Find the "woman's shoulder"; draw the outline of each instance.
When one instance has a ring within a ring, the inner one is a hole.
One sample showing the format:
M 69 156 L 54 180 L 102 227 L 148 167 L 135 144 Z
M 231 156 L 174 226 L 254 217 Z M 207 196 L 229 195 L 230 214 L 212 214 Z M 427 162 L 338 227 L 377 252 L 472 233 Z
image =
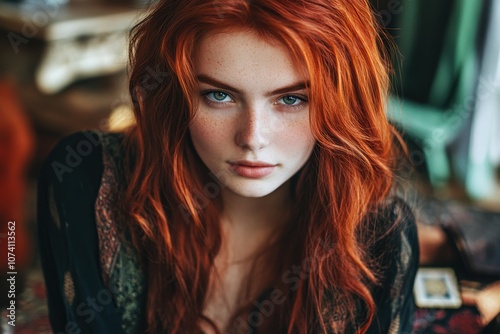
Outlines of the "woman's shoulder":
M 123 151 L 121 147 L 123 135 L 116 133 L 105 133 L 95 130 L 74 133 L 61 139 L 48 156 L 38 178 L 39 211 L 42 211 L 47 208 L 51 209 L 50 216 L 55 217 L 57 221 L 64 220 L 68 228 L 79 230 L 84 228 L 93 234 L 97 231 L 101 248 L 112 249 L 111 253 L 115 254 L 116 244 L 118 242 L 117 225 L 122 221 L 119 208 L 123 183 Z M 114 257 L 106 252 L 101 252 L 101 257 Z M 109 246 L 107 240 L 112 240 L 113 247 Z M 102 269 L 109 269 L 109 264 Z
M 377 284 L 372 287 L 372 294 L 378 310 L 377 315 L 368 333 L 381 333 L 380 328 L 385 328 L 384 332 L 405 333 L 411 331 L 412 317 L 414 307 L 413 294 L 413 284 L 418 266 L 419 251 L 418 246 L 417 231 L 414 216 L 410 205 L 400 197 L 390 197 L 380 206 L 375 215 L 374 223 L 370 224 L 371 232 L 375 239 L 370 250 L 371 258 L 379 279 Z
M 48 156 L 41 171 L 41 177 L 49 181 L 54 185 L 67 185 L 71 184 L 80 185 L 85 181 L 98 181 L 103 172 L 103 153 L 118 162 L 123 157 L 121 146 L 123 135 L 118 133 L 106 133 L 96 130 L 88 130 L 74 133 L 67 136 L 61 139 L 52 150 Z
M 49 307 L 52 326 L 56 332 L 63 331 L 69 320 L 73 319 L 84 332 L 114 333 L 137 332 L 142 322 L 142 313 L 144 302 L 144 278 L 136 254 L 124 246 L 120 233 L 122 220 L 118 209 L 120 180 L 117 171 L 118 165 L 122 163 L 121 135 L 94 131 L 84 131 L 69 135 L 61 140 L 50 153 L 39 176 L 38 195 L 38 226 L 39 246 L 49 298 Z M 92 315 L 92 322 L 82 310 L 82 305 L 87 306 L 88 295 L 98 299 L 102 296 L 99 307 L 103 310 Z
M 378 240 L 378 242 L 386 243 L 391 241 L 399 243 L 401 238 L 409 239 L 411 241 L 416 241 L 417 235 L 415 218 L 411 206 L 405 200 L 398 196 L 391 196 L 383 202 L 375 213 L 371 215 L 371 227 L 374 233 L 373 234 Z
M 419 250 L 416 222 L 411 207 L 406 201 L 399 197 L 390 197 L 382 204 L 369 225 L 369 232 L 372 241 L 369 250 L 371 257 L 375 262 L 376 267 L 380 269 L 385 268 L 383 277 L 383 281 L 393 281 L 403 277 L 409 273 L 413 276 L 418 266 Z
M 115 211 L 116 203 L 114 195 L 122 182 L 119 176 L 118 167 L 121 163 L 120 144 L 122 135 L 105 133 L 98 131 L 81 131 L 62 138 L 51 151 L 40 171 L 38 178 L 38 210 L 43 224 L 53 221 L 57 225 L 64 221 L 67 228 L 77 231 L 84 229 L 91 234 L 95 234 L 96 225 L 93 221 L 100 216 L 106 216 Z M 106 224 L 114 226 L 118 221 L 105 220 Z M 99 231 L 99 220 L 97 226 Z
M 399 196 L 394 196 L 386 199 L 379 207 L 372 217 L 369 227 L 371 236 L 371 247 L 370 252 L 373 258 L 385 262 L 381 265 L 394 266 L 401 268 L 415 267 L 418 265 L 419 251 L 418 244 L 417 227 L 414 214 L 410 204 Z
M 393 220 L 399 219 L 405 222 L 410 223 L 414 222 L 413 210 L 408 202 L 401 197 L 396 195 L 387 197 L 380 206 L 379 214 L 383 217 L 389 218 Z
M 113 194 L 120 183 L 115 166 L 120 163 L 120 135 L 104 133 L 99 131 L 81 131 L 64 137 L 57 143 L 48 156 L 38 175 L 38 210 L 40 217 L 40 224 L 54 223 L 59 227 L 64 220 L 66 227 L 76 231 L 86 230 L 93 235 L 95 230 L 95 220 L 104 205 L 108 208 L 115 207 L 109 203 L 110 195 L 100 201 L 100 197 L 109 193 Z

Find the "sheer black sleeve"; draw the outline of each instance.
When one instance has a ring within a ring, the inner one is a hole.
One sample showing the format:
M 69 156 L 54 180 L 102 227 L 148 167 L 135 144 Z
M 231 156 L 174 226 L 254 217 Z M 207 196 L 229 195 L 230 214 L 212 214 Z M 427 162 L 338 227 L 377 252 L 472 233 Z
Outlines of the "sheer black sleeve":
M 373 289 L 373 295 L 377 307 L 375 319 L 367 333 L 373 334 L 378 333 L 388 333 L 411 334 L 415 308 L 413 292 L 413 285 L 418 267 L 419 253 L 416 223 L 412 212 L 408 205 L 399 198 L 395 198 L 380 217 L 377 226 L 394 226 L 375 244 L 373 252 L 382 266 L 382 270 L 385 274 L 379 285 Z

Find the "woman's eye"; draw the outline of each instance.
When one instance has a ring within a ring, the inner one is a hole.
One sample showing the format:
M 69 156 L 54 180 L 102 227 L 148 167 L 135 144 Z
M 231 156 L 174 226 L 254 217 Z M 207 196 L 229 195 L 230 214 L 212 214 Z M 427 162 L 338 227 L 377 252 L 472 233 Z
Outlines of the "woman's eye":
M 297 97 L 298 96 L 288 95 L 290 96 L 285 96 L 279 99 L 277 103 L 280 104 L 282 104 L 288 106 L 295 106 L 301 104 L 301 103 L 307 101 L 303 98 Z
M 227 94 L 223 92 L 219 91 L 213 91 L 204 94 L 205 98 L 207 98 L 209 101 L 222 103 L 225 102 L 232 102 L 232 98 Z

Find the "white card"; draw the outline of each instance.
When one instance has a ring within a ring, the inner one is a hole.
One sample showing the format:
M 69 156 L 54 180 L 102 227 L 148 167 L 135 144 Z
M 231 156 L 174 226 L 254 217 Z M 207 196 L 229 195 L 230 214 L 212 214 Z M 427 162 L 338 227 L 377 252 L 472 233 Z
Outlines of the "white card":
M 452 268 L 420 268 L 417 273 L 414 286 L 415 301 L 417 306 L 423 308 L 461 308 L 462 302 L 456 277 Z

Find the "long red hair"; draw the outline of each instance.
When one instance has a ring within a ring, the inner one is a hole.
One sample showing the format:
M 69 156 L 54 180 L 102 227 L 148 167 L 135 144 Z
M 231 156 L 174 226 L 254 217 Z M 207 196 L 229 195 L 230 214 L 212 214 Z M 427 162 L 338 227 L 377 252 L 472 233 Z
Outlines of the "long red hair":
M 371 238 L 366 231 L 367 215 L 375 210 L 388 195 L 392 185 L 393 141 L 392 129 L 385 117 L 385 100 L 388 87 L 387 65 L 381 55 L 382 43 L 378 36 L 377 25 L 366 0 L 230 0 L 162 0 L 132 32 L 130 91 L 137 123 L 125 137 L 129 158 L 125 201 L 133 244 L 141 253 L 148 279 L 147 326 L 149 332 L 198 333 L 213 263 L 222 241 L 219 220 L 220 204 L 215 192 L 209 189 L 214 184 L 192 147 L 188 127 L 195 111 L 197 87 L 193 66 L 193 55 L 205 33 L 228 29 L 251 29 L 264 38 L 281 43 L 286 47 L 297 64 L 304 64 L 310 78 L 309 95 L 311 128 L 317 142 L 311 158 L 293 179 L 295 207 L 293 227 L 282 246 L 287 257 L 281 262 L 283 271 L 310 258 L 315 260 L 308 275 L 291 289 L 278 274 L 273 283 L 284 291 L 286 298 L 263 326 L 271 332 L 308 333 L 314 329 L 326 333 L 330 328 L 342 329 L 355 319 L 360 332 L 365 332 L 376 312 L 369 286 L 377 281 L 376 266 L 365 251 Z M 340 302 L 327 307 L 337 315 L 330 324 L 323 314 L 329 296 Z

